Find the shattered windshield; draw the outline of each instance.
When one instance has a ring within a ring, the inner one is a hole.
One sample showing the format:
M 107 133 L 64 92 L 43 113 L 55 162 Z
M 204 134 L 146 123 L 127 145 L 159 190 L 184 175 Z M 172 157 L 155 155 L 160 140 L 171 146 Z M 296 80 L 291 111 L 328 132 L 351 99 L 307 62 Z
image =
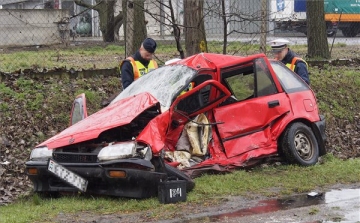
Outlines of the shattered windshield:
M 117 101 L 140 93 L 147 92 L 156 98 L 160 103 L 163 108 L 169 108 L 174 97 L 179 94 L 196 74 L 196 71 L 186 66 L 182 65 L 170 65 L 161 67 L 152 71 L 138 79 L 129 86 L 118 95 L 111 103 L 113 103 Z

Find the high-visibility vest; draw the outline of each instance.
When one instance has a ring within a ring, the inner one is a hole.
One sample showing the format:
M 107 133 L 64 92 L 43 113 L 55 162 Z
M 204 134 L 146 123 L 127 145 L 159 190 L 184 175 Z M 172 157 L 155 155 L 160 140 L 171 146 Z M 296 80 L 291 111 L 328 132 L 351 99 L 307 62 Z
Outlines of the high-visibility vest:
M 133 68 L 134 80 L 135 80 L 153 70 L 159 67 L 156 61 L 152 59 L 149 63 L 147 68 L 141 62 L 137 61 L 135 61 L 133 57 L 129 57 L 125 60 L 127 60 L 131 63 Z M 121 68 L 123 61 L 120 66 Z
M 187 92 L 193 89 L 194 87 L 194 82 L 190 82 L 187 88 L 181 92 L 179 96 L 182 95 Z
M 306 61 L 299 57 L 294 57 L 291 62 L 292 63 L 287 63 L 286 66 L 293 71 L 295 70 L 296 66 L 295 64 L 297 60 L 299 60 L 303 61 L 306 65 L 308 69 L 308 65 Z

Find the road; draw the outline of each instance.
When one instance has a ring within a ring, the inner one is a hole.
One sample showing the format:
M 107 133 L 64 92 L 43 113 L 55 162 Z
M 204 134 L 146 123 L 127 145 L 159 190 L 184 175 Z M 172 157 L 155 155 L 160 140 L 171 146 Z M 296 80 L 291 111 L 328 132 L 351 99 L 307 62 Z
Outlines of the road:
M 298 195 L 281 199 L 275 199 L 259 201 L 257 205 L 250 207 L 237 210 L 230 212 L 216 213 L 200 217 L 192 217 L 190 216 L 186 219 L 171 221 L 166 222 L 179 223 L 217 222 L 232 223 L 238 222 L 245 223 L 328 223 L 334 222 L 349 223 L 360 223 L 360 188 L 352 188 L 350 189 L 337 189 L 322 193 L 316 192 L 314 196 L 309 196 L 309 194 Z

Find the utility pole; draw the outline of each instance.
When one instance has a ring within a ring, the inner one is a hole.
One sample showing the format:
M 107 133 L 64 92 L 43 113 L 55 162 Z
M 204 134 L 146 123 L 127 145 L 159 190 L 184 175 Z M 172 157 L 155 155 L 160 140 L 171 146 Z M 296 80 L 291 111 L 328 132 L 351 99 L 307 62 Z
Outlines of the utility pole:
M 266 54 L 266 45 L 267 27 L 267 0 L 261 0 L 261 22 L 260 39 L 260 52 Z

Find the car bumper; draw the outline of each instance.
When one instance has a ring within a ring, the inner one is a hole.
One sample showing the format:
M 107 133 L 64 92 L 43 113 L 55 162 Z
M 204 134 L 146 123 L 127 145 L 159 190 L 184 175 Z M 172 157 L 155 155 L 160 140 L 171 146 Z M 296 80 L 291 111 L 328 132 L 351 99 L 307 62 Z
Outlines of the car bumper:
M 321 156 L 326 154 L 327 152 L 325 147 L 326 139 L 327 141 L 325 130 L 326 126 L 325 117 L 322 115 L 320 115 L 320 120 L 316 122 L 313 123 L 313 126 L 314 132 L 316 136 L 318 142 L 319 150 L 319 155 Z
M 128 159 L 126 160 L 122 160 L 99 163 L 60 163 L 62 166 L 84 178 L 88 181 L 86 193 L 107 195 L 123 197 L 140 198 L 145 198 L 157 195 L 158 185 L 160 181 L 166 179 L 166 173 L 161 173 L 153 171 L 151 162 L 140 159 Z M 48 161 L 28 161 L 26 164 L 26 172 L 29 178 L 33 183 L 35 192 L 75 192 L 79 190 L 66 182 L 47 170 Z M 111 170 L 123 171 L 126 173 L 125 177 L 120 178 L 110 177 L 109 172 Z M 30 174 L 28 170 L 36 168 L 36 174 Z

